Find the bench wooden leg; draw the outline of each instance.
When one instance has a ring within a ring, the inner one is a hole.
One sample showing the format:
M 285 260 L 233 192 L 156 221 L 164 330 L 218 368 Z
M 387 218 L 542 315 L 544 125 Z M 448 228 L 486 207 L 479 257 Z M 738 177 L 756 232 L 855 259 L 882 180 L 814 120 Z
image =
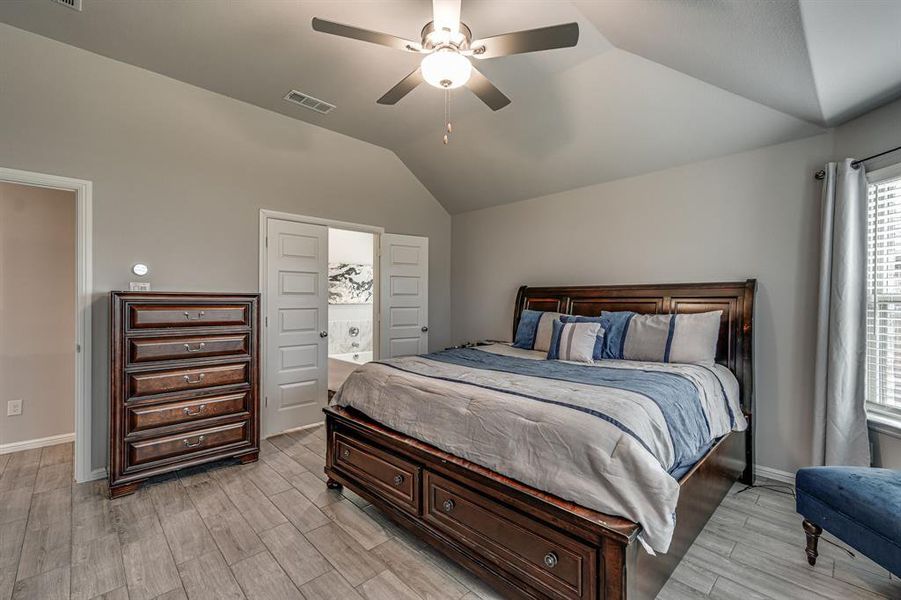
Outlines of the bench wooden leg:
M 805 519 L 802 524 L 806 535 L 807 542 L 806 551 L 808 562 L 811 566 L 815 565 L 818 554 L 817 550 L 818 540 L 823 528 Z

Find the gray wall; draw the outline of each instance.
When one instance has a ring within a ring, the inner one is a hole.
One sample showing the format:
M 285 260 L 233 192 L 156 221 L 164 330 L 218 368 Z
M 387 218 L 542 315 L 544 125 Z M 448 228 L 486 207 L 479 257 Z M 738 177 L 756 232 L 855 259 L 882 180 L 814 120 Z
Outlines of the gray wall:
M 455 341 L 489 337 L 511 339 L 512 303 L 518 285 L 695 282 L 758 278 L 759 286 L 756 301 L 756 386 L 758 463 L 787 472 L 810 462 L 810 422 L 817 271 L 818 185 L 812 175 L 832 154 L 832 135 L 826 134 L 799 141 L 489 209 L 453 216 L 453 317 Z
M 757 447 L 759 464 L 790 473 L 811 461 L 811 424 L 818 260 L 820 186 L 811 175 L 829 160 L 870 155 L 898 145 L 901 138 L 901 104 L 900 100 L 820 136 L 484 210 L 453 216 L 453 317 L 455 342 L 490 337 L 510 340 L 513 298 L 519 285 L 709 281 L 756 277 L 759 283 L 756 307 L 756 349 Z M 872 431 L 875 464 L 901 469 L 901 439 Z M 901 160 L 900 153 L 869 165 L 873 169 Z
M 13 443 L 72 433 L 74 429 L 75 334 L 75 232 L 76 200 L 74 192 L 0 182 L 0 446 Z M 23 413 L 19 416 L 7 417 L 7 400 L 23 399 Z
M 429 236 L 431 347 L 441 348 L 450 340 L 450 216 L 391 152 L 326 130 L 59 43 L 0 24 L 0 162 L 1 166 L 92 180 L 94 184 L 93 251 L 94 302 L 93 403 L 93 467 L 105 466 L 107 426 L 107 291 L 128 288 L 130 266 L 137 260 L 151 265 L 154 290 L 256 291 L 258 287 L 258 226 L 260 208 L 383 226 L 390 232 Z M 285 81 L 286 90 L 297 82 Z

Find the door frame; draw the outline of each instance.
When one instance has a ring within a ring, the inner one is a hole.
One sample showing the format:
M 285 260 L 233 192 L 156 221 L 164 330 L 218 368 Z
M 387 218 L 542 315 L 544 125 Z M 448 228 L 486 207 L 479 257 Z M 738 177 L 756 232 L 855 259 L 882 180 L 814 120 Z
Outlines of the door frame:
M 261 360 L 262 384 L 261 395 L 265 401 L 267 394 L 267 380 L 266 373 L 268 342 L 268 324 L 266 320 L 268 313 L 268 259 L 267 251 L 268 221 L 271 219 L 323 226 L 331 228 L 369 233 L 373 235 L 373 359 L 379 355 L 380 333 L 380 237 L 386 232 L 383 227 L 301 215 L 268 209 L 260 209 L 259 224 L 258 257 L 260 308 L 262 319 L 260 351 Z M 260 424 L 267 422 L 265 412 L 268 408 L 261 402 L 263 413 Z
M 0 181 L 10 183 L 70 191 L 75 192 L 76 206 L 76 246 L 75 250 L 76 270 L 76 341 L 75 364 L 75 438 L 74 443 L 75 479 L 78 483 L 105 477 L 106 468 L 91 469 L 92 443 L 92 336 L 91 322 L 92 292 L 92 181 L 0 167 Z M 66 436 L 54 436 L 54 443 L 61 443 Z

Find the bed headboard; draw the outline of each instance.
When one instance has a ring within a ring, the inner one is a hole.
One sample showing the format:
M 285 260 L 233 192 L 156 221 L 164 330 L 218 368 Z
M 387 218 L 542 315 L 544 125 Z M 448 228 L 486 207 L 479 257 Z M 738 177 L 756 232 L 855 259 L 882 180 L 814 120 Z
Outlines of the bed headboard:
M 513 328 L 514 336 L 523 309 L 554 311 L 573 315 L 598 316 L 603 311 L 621 311 L 626 310 L 647 314 L 692 313 L 723 310 L 715 361 L 730 368 L 740 383 L 744 411 L 750 414 L 753 403 L 753 308 L 756 280 L 750 279 L 745 282 L 676 284 L 531 287 L 521 286 L 515 302 Z

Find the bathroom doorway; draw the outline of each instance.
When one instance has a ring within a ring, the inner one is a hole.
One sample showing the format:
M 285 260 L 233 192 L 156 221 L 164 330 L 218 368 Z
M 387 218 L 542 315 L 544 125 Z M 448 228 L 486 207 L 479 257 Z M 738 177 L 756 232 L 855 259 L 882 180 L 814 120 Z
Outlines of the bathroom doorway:
M 356 367 L 372 360 L 376 351 L 376 327 L 375 296 L 377 289 L 375 278 L 375 262 L 377 237 L 373 233 L 329 227 L 328 234 L 328 350 L 329 380 L 337 385 Z
M 261 347 L 263 379 L 262 394 L 262 434 L 264 438 L 294 429 L 313 426 L 322 422 L 323 408 L 352 372 L 369 361 L 428 352 L 428 237 L 385 233 L 384 228 L 260 209 L 259 283 L 263 320 Z
M 262 396 L 262 436 L 267 437 L 295 429 L 314 426 L 323 421 L 322 409 L 351 372 L 364 363 L 385 354 L 379 351 L 379 304 L 380 272 L 378 245 L 385 234 L 381 227 L 336 221 L 260 209 L 260 286 L 263 321 L 261 348 L 263 377 Z

